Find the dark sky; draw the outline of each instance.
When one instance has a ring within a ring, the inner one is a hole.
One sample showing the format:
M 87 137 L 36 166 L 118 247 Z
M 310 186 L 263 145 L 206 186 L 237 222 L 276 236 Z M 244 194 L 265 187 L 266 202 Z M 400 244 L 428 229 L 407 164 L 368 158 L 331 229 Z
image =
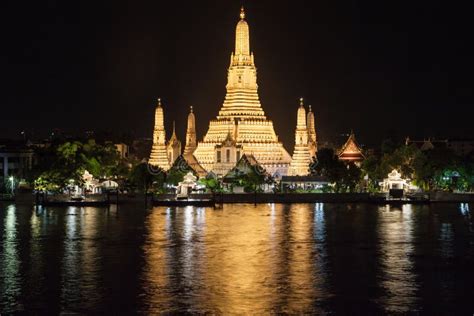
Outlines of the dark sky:
M 251 50 L 255 53 L 261 102 L 268 117 L 274 121 L 276 132 L 292 152 L 298 97 L 304 96 L 307 104 L 313 104 L 320 141 L 338 140 L 338 136 L 353 129 L 361 143 L 376 144 L 387 135 L 421 137 L 474 137 L 473 116 L 473 91 L 472 7 L 453 1 L 387 1 L 383 0 L 345 1 L 274 1 L 266 0 L 244 1 L 81 1 L 8 1 L 0 11 L 2 43 L 0 51 L 1 104 L 0 137 L 13 137 L 23 129 L 43 134 L 55 127 L 77 134 L 85 130 L 107 130 L 118 134 L 131 132 L 138 136 L 151 136 L 155 99 L 160 95 L 164 101 L 168 134 L 175 119 L 179 137 L 183 140 L 189 104 L 194 105 L 198 123 L 198 138 L 202 139 L 210 120 L 216 116 L 224 98 L 227 69 L 234 43 L 234 33 L 241 3 L 245 4 L 251 39 Z

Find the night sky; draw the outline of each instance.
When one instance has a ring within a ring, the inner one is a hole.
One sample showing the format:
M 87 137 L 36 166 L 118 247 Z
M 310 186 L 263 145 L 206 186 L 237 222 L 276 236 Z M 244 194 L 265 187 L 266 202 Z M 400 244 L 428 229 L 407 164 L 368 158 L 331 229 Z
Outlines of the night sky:
M 377 144 L 386 136 L 421 138 L 430 136 L 443 137 L 474 137 L 473 110 L 473 90 L 472 7 L 453 1 L 386 1 L 382 0 L 346 1 L 274 1 L 266 0 L 244 1 L 69 1 L 51 0 L 47 1 L 8 1 L 0 11 L 2 42 L 0 54 L 1 101 L 0 138 L 18 136 L 22 129 L 44 135 L 55 127 L 79 136 L 85 130 L 109 131 L 118 135 L 132 133 L 137 137 L 152 136 L 155 101 L 159 96 L 163 99 L 168 136 L 171 131 L 172 121 L 176 120 L 178 135 L 183 142 L 188 108 L 193 105 L 197 116 L 198 138 L 202 140 L 210 119 L 215 117 L 224 100 L 227 71 L 234 44 L 234 34 L 240 7 L 244 3 L 250 28 L 251 49 L 255 54 L 261 103 L 268 117 L 274 121 L 275 129 L 288 150 L 292 152 L 298 98 L 302 95 L 315 111 L 319 141 L 340 141 L 340 135 L 354 129 L 360 143 Z

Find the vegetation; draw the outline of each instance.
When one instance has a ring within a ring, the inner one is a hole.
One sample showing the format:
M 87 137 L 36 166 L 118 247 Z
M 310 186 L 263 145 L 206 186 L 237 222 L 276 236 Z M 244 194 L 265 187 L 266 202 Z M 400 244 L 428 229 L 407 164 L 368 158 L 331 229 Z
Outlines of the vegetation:
M 319 150 L 310 167 L 310 171 L 312 175 L 317 175 L 325 177 L 329 182 L 334 184 L 333 191 L 337 193 L 350 192 L 356 192 L 359 186 L 361 179 L 361 170 L 353 163 L 347 164 L 339 160 L 338 156 L 335 153 L 333 149 L 323 148 Z
M 137 191 L 141 193 L 147 193 L 151 191 L 158 193 L 164 193 L 165 191 L 164 185 L 166 176 L 163 170 L 158 168 L 151 167 L 147 162 L 142 162 L 131 169 L 130 175 L 127 183 L 129 191 Z
M 353 163 L 342 162 L 332 149 L 323 148 L 319 150 L 310 167 L 310 174 L 324 177 L 332 184 L 317 191 L 330 192 L 357 192 L 361 191 L 376 192 L 380 189 L 378 184 L 394 169 L 398 170 L 404 178 L 411 180 L 413 184 L 426 191 L 440 190 L 447 191 L 474 191 L 474 153 L 463 158 L 447 148 L 435 148 L 423 151 L 414 145 L 397 144 L 389 139 L 382 143 L 380 150 L 377 154 L 369 154 L 359 167 Z M 72 183 L 79 186 L 83 185 L 83 175 L 86 170 L 96 179 L 114 179 L 122 184 L 122 187 L 130 191 L 166 193 L 166 185 L 177 185 L 188 172 L 196 173 L 181 155 L 167 172 L 160 169 L 153 169 L 145 162 L 121 159 L 113 144 L 97 144 L 93 139 L 85 142 L 71 141 L 55 144 L 37 151 L 38 162 L 28 176 L 28 180 L 39 191 L 59 192 Z M 271 184 L 275 181 L 254 162 L 244 159 L 222 180 L 231 187 L 239 186 L 244 188 L 245 192 L 261 192 L 264 184 Z M 213 175 L 199 181 L 212 193 L 223 192 L 222 182 Z M 10 182 L 6 180 L 0 184 L 1 191 L 8 191 Z
M 224 181 L 231 184 L 232 187 L 239 186 L 244 188 L 244 191 L 249 193 L 251 192 L 255 193 L 263 191 L 262 186 L 265 184 L 270 184 L 273 180 L 265 171 L 260 169 L 256 164 L 255 166 L 249 165 L 243 165 L 235 168 L 225 177 Z
M 86 170 L 97 179 L 120 178 L 125 178 L 129 176 L 129 168 L 125 162 L 121 160 L 113 144 L 98 145 L 94 140 L 90 140 L 84 143 L 78 141 L 66 142 L 59 145 L 52 146 L 38 153 L 39 161 L 30 175 L 30 182 L 34 183 L 35 189 L 42 191 L 58 191 L 71 183 L 79 185 L 83 184 L 83 175 Z
M 462 157 L 458 156 L 452 151 L 447 148 L 435 148 L 428 150 L 422 151 L 414 145 L 402 145 L 395 148 L 391 151 L 382 151 L 382 156 L 371 155 L 362 163 L 362 170 L 363 174 L 368 176 L 369 180 L 368 188 L 376 189 L 379 181 L 387 177 L 387 174 L 394 169 L 398 170 L 404 178 L 412 180 L 415 185 L 426 191 L 434 190 L 455 191 L 468 191 L 474 189 L 474 165 L 472 157 Z
M 176 186 L 179 182 L 183 182 L 184 176 L 190 172 L 196 175 L 195 172 L 189 165 L 182 155 L 180 155 L 175 161 L 171 167 L 166 174 L 166 183 L 172 185 Z
M 199 182 L 203 185 L 205 185 L 206 189 L 212 193 L 212 194 L 219 193 L 223 192 L 223 188 L 220 181 L 215 177 L 211 175 L 206 176 L 208 177 L 202 178 Z

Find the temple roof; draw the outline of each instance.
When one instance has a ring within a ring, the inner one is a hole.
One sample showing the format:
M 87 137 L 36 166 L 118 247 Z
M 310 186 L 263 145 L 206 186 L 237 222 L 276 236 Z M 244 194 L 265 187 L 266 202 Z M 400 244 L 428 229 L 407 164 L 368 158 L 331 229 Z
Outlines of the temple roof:
M 187 163 L 195 172 L 199 177 L 204 177 L 207 175 L 207 171 L 201 166 L 194 155 L 190 154 L 183 154 L 182 157 Z M 177 161 L 179 159 L 178 157 Z
M 269 175 L 263 167 L 258 162 L 254 156 L 250 154 L 243 154 L 239 161 L 237 162 L 236 166 L 229 171 L 224 177 L 224 181 L 232 179 L 236 177 L 240 174 L 248 174 L 252 172 L 267 176 Z
M 341 160 L 355 161 L 359 161 L 364 159 L 365 157 L 363 153 L 362 154 L 362 150 L 358 144 L 355 137 L 355 135 L 351 130 L 351 133 L 348 139 L 345 144 L 344 144 L 340 150 L 338 155 Z

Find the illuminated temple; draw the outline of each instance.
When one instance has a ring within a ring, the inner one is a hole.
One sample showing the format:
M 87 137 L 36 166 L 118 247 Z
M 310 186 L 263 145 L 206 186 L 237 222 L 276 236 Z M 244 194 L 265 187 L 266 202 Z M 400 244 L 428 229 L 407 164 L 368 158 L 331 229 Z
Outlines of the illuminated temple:
M 161 99 L 158 99 L 158 103 L 155 112 L 155 125 L 153 133 L 153 143 L 149 161 L 150 164 L 161 168 L 164 170 L 168 170 L 171 166 L 168 155 L 168 149 L 166 143 L 166 134 L 164 124 L 164 113 L 163 108 L 161 104 Z
M 216 119 L 210 121 L 208 132 L 198 144 L 193 154 L 201 166 L 208 171 L 212 171 L 217 174 L 222 175 L 244 154 L 251 155 L 271 174 L 286 175 L 292 159 L 279 140 L 274 130 L 273 122 L 266 117 L 259 100 L 257 80 L 257 72 L 254 61 L 254 55 L 250 52 L 249 35 L 249 27 L 245 19 L 245 13 L 242 7 L 239 21 L 236 28 L 235 51 L 231 55 L 226 88 L 227 92 L 223 105 Z
M 362 151 L 362 150 L 358 144 L 353 131 L 352 130 L 347 141 L 346 142 L 339 151 L 338 154 L 339 160 L 346 162 L 352 162 L 359 166 L 360 166 L 361 162 L 365 159 L 365 157 Z
M 312 158 L 315 155 L 312 151 L 313 148 L 311 147 L 312 141 L 310 138 L 310 134 L 313 134 L 310 128 L 311 118 L 314 124 L 314 117 L 310 117 L 311 112 L 309 112 L 307 117 L 303 102 L 302 97 L 300 100 L 300 106 L 297 112 L 297 124 L 295 134 L 295 146 L 288 174 L 292 176 L 303 176 L 308 175 L 309 171 L 309 166 L 311 162 Z

